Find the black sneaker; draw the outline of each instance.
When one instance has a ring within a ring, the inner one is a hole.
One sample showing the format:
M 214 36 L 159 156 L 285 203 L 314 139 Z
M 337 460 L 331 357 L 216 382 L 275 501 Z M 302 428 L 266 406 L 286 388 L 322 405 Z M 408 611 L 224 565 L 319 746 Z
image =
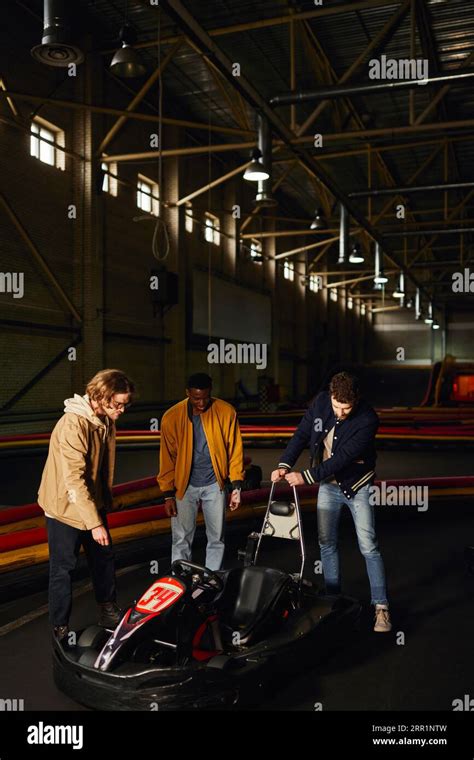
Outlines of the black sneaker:
M 111 628 L 115 629 L 121 619 L 121 611 L 118 605 L 114 602 L 108 602 L 99 604 L 99 616 L 98 625 L 105 628 Z
M 61 626 L 55 626 L 53 629 L 53 634 L 57 641 L 61 643 L 67 644 L 67 638 L 69 634 L 69 629 L 68 625 L 63 625 Z

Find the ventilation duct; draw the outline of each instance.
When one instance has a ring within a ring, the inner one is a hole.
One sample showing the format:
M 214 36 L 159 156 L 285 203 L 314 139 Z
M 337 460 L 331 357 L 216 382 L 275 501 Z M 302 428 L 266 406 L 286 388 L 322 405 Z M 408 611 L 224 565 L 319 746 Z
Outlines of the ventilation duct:
M 416 288 L 415 301 L 415 316 L 416 320 L 420 320 L 422 315 L 421 302 L 421 297 L 420 288 Z
M 337 264 L 344 264 L 346 260 L 349 240 L 349 222 L 347 208 L 342 204 L 340 204 L 340 225 L 339 248 L 339 256 Z
M 73 63 L 80 64 L 84 59 L 84 54 L 79 48 L 70 42 L 71 33 L 69 21 L 67 19 L 66 4 L 65 0 L 44 0 L 44 11 L 42 43 L 32 48 L 31 53 L 36 60 L 44 64 L 54 67 L 66 67 Z

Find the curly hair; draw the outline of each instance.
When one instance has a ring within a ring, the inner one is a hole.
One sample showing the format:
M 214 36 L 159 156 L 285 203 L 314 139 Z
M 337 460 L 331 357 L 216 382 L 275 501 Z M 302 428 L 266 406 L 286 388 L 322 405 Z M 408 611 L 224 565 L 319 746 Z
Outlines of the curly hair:
M 358 400 L 360 396 L 359 385 L 358 379 L 354 376 L 346 372 L 340 372 L 332 377 L 329 387 L 330 394 L 340 403 L 354 405 Z
M 115 394 L 130 394 L 133 399 L 135 392 L 135 386 L 132 380 L 125 375 L 121 370 L 115 369 L 105 369 L 98 372 L 88 383 L 86 387 L 86 392 L 90 399 L 100 403 L 104 401 L 108 404 Z

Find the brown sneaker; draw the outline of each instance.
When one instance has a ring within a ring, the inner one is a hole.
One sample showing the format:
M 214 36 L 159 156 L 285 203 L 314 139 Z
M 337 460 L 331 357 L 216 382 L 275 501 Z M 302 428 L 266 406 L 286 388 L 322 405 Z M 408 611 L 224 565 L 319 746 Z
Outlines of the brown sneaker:
M 375 609 L 375 619 L 374 632 L 390 632 L 392 628 L 388 606 L 380 604 L 376 604 Z
M 55 626 L 53 629 L 53 635 L 60 643 L 67 644 L 67 639 L 69 632 L 69 627 L 66 625 L 59 626 Z

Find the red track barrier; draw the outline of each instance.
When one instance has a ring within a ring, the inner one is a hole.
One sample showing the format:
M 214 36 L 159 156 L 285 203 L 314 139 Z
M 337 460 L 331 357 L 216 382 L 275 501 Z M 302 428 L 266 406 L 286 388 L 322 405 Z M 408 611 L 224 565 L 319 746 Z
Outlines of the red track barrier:
M 110 513 L 108 517 L 109 529 L 116 528 L 162 518 L 166 517 L 164 505 L 154 505 L 156 506 L 146 507 L 114 513 Z M 47 532 L 46 528 L 34 528 L 3 535 L 0 535 L 0 553 L 29 546 L 45 543 L 47 540 Z
M 3 525 L 42 515 L 43 511 L 37 503 L 33 503 L 11 508 L 0 510 L 0 525 Z M 113 487 L 113 496 L 119 496 L 131 492 L 137 491 L 157 485 L 156 477 L 150 477 L 134 481 L 130 481 L 117 485 Z
M 36 502 L 33 504 L 28 504 L 16 507 L 0 510 L 0 525 L 4 525 L 27 519 L 41 515 L 43 511 Z
M 109 514 L 108 520 L 110 529 L 166 518 L 165 505 L 154 505 L 147 507 L 137 508 Z M 453 488 L 474 487 L 474 476 L 448 476 L 448 477 L 414 478 L 403 480 L 399 479 L 385 480 L 386 486 L 427 486 L 431 488 L 445 489 Z M 34 528 L 9 534 L 0 535 L 0 553 L 29 546 L 45 543 L 47 539 L 46 528 Z M 268 501 L 270 488 L 242 492 L 242 506 L 249 505 L 258 502 L 262 503 Z M 316 496 L 318 486 L 301 486 L 298 490 L 301 500 Z M 292 490 L 286 485 L 280 484 L 275 492 L 279 495 L 291 496 Z M 380 485 L 380 480 L 375 482 Z

